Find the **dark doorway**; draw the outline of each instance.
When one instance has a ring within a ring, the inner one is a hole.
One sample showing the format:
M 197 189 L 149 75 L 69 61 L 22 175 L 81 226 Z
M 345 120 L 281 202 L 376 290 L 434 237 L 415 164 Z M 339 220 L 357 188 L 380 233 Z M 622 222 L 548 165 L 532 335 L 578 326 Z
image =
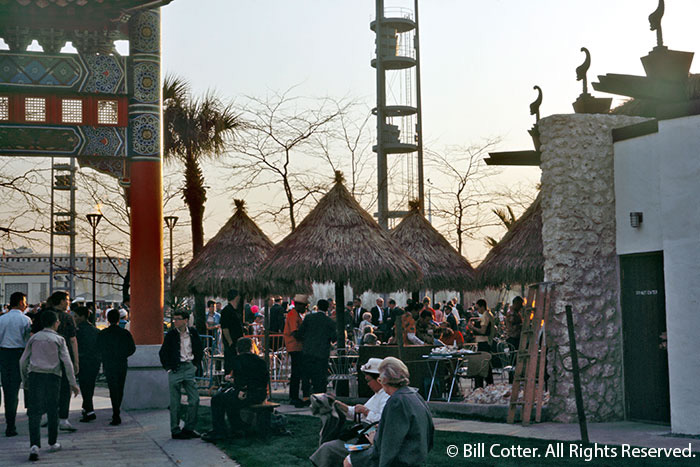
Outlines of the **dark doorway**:
M 631 420 L 670 423 L 670 405 L 667 349 L 661 347 L 663 341 L 661 335 L 666 332 L 666 323 L 663 260 L 663 252 L 620 256 L 624 371 L 626 417 Z

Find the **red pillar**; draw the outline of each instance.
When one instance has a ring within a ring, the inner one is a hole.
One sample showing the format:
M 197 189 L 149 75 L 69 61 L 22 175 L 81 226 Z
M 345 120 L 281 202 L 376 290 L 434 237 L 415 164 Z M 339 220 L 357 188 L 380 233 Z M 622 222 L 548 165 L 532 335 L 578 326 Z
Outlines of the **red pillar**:
M 131 93 L 129 97 L 129 150 L 131 187 L 129 201 L 131 212 L 131 263 L 130 274 L 131 306 L 131 331 L 136 343 L 144 345 L 161 344 L 163 337 L 163 301 L 164 285 L 163 262 L 162 174 L 161 159 L 162 146 L 161 137 L 161 123 L 162 115 L 160 77 L 160 9 L 136 11 L 129 20 L 129 42 L 130 52 L 127 70 L 127 82 Z
M 136 344 L 161 344 L 163 339 L 163 299 L 164 289 L 163 256 L 162 170 L 160 161 L 132 161 L 131 166 L 131 190 L 130 195 L 131 217 L 131 267 L 130 271 L 131 305 L 131 324 L 130 329 Z

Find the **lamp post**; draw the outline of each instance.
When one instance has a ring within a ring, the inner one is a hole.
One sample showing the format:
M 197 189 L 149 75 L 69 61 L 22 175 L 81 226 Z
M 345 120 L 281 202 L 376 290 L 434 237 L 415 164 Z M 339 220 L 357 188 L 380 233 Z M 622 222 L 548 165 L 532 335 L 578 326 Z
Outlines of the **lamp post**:
M 103 216 L 99 213 L 92 213 L 86 215 L 87 219 L 90 224 L 92 228 L 92 255 L 93 259 L 92 270 L 92 293 L 93 311 L 96 315 L 97 311 L 96 288 L 96 229 L 100 221 Z
M 167 216 L 163 218 L 169 231 L 169 257 L 170 261 L 169 268 L 169 285 L 171 302 L 170 306 L 172 310 L 173 302 L 173 293 L 172 289 L 173 273 L 173 230 L 179 217 L 175 216 Z

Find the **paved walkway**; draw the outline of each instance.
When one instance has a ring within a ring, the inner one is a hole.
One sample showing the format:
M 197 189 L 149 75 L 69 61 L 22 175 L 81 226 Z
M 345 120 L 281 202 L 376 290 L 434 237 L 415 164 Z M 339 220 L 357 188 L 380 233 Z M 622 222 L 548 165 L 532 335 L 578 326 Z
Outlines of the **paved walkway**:
M 160 467 L 185 466 L 239 466 L 214 445 L 198 440 L 171 440 L 169 426 L 169 414 L 168 410 L 138 411 L 122 412 L 122 426 L 110 427 L 111 412 L 107 389 L 97 388 L 94 400 L 98 419 L 88 424 L 78 423 L 82 401 L 80 396 L 72 399 L 70 421 L 79 430 L 73 433 L 59 432 L 58 440 L 63 449 L 55 454 L 47 452 L 47 428 L 42 428 L 42 450 L 38 464 L 57 466 L 97 466 L 101 467 L 118 466 Z M 17 424 L 19 435 L 10 439 L 4 436 L 4 406 L 0 406 L 0 466 L 14 466 L 28 463 L 29 446 L 27 417 L 21 400 Z

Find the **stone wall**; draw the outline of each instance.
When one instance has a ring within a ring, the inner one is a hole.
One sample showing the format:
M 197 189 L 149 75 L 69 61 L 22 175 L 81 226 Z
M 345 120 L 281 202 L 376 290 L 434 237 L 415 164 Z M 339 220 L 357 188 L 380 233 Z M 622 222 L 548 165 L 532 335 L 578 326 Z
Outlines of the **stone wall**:
M 571 368 L 565 310 L 566 305 L 573 306 L 577 345 L 580 354 L 596 360 L 579 359 L 586 415 L 589 421 L 604 421 L 622 419 L 624 415 L 623 397 L 621 320 L 619 310 L 619 278 L 615 244 L 615 213 L 612 129 L 640 122 L 642 118 L 621 116 L 576 114 L 572 115 L 554 115 L 540 120 L 541 152 L 542 231 L 545 279 L 556 284 L 548 325 L 550 413 L 556 421 L 571 422 L 577 419 L 572 374 L 563 368 Z

